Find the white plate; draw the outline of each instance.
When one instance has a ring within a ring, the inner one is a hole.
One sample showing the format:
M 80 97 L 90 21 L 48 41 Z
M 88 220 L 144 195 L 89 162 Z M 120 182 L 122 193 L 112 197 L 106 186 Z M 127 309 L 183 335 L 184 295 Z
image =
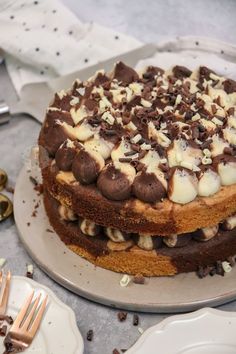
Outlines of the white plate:
M 122 275 L 94 266 L 71 251 L 63 244 L 55 233 L 48 233 L 47 228 L 51 229 L 43 205 L 41 196 L 37 197 L 25 166 L 22 170 L 16 184 L 14 199 L 14 215 L 21 239 L 29 253 L 42 269 L 56 281 L 78 294 L 87 298 L 110 306 L 149 312 L 180 312 L 198 309 L 204 306 L 216 306 L 236 298 L 236 267 L 223 277 L 217 276 L 198 279 L 195 273 L 182 274 L 174 277 L 149 278 L 144 285 L 130 283 L 128 287 L 122 289 L 119 284 Z M 196 68 L 199 64 L 205 64 L 220 72 L 227 74 L 231 77 L 236 77 L 236 48 L 221 42 L 196 38 L 184 38 L 177 41 L 159 45 L 160 52 L 156 55 L 155 60 L 151 59 L 149 63 L 165 67 L 176 63 Z M 37 210 L 37 217 L 33 218 L 31 216 L 35 203 L 32 199 L 38 199 L 42 202 Z M 146 60 L 142 65 L 148 64 Z M 31 226 L 26 226 L 29 221 Z M 224 54 L 220 53 L 223 49 Z
M 236 313 L 225 312 L 209 308 L 205 308 L 195 312 L 183 315 L 179 315 L 168 318 L 157 325 L 150 328 L 146 331 L 144 333 L 131 349 L 126 352 L 128 354 L 211 354 L 236 354 L 236 338 L 235 334 L 236 322 Z
M 26 352 L 26 353 L 31 354 L 82 354 L 84 349 L 83 339 L 77 327 L 74 312 L 66 305 L 60 301 L 50 289 L 26 277 L 13 276 L 11 281 L 10 294 L 8 305 L 7 314 L 11 316 L 14 319 L 27 298 L 30 294 L 32 290 L 35 290 L 35 295 L 41 293 L 43 298 L 48 293 L 48 305 L 39 330 L 33 342 Z M 0 353 L 4 352 L 3 339 L 0 339 Z

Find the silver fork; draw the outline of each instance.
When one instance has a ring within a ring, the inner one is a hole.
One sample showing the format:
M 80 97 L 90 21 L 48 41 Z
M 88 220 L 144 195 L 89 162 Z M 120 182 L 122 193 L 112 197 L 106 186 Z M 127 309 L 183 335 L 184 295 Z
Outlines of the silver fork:
M 15 353 L 24 351 L 29 347 L 33 340 L 36 334 L 41 322 L 44 313 L 46 308 L 48 296 L 47 295 L 39 306 L 41 295 L 40 293 L 33 303 L 34 291 L 32 292 L 21 309 L 16 318 L 7 336 L 4 341 L 5 346 L 10 352 Z M 27 314 L 28 310 L 30 312 Z M 32 308 L 30 308 L 32 304 Z
M 10 271 L 9 270 L 6 276 L 5 282 L 4 283 L 4 278 L 3 271 L 0 271 L 0 287 L 2 294 L 0 301 L 0 315 L 2 318 L 5 314 L 7 305 L 8 302 L 10 285 L 11 275 Z

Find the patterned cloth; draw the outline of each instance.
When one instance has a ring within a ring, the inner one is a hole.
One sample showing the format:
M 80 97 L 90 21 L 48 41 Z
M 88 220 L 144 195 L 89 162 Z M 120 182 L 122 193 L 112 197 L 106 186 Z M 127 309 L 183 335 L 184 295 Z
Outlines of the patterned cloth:
M 5 60 L 7 68 L 15 88 L 19 92 L 22 86 L 26 83 L 44 81 L 54 77 L 67 74 L 119 54 L 138 47 L 142 44 L 139 41 L 101 26 L 94 23 L 81 23 L 73 13 L 61 3 L 56 0 L 0 0 L 0 53 Z

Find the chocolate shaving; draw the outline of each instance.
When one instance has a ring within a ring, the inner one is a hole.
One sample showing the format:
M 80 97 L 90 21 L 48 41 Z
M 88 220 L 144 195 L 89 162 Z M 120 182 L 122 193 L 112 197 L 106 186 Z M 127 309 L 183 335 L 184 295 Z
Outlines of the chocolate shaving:
M 32 279 L 33 279 L 33 273 L 27 271 L 26 273 L 26 277 Z
M 132 151 L 133 149 L 135 152 L 139 152 L 141 148 L 140 149 L 140 145 L 136 144 L 131 144 Z
M 140 162 L 138 162 L 137 166 L 136 164 L 136 169 L 137 171 L 141 171 L 145 168 L 145 164 L 144 164 Z
M 235 108 L 234 107 L 230 107 L 227 112 L 229 115 L 230 117 L 232 115 L 233 117 L 235 110 Z
M 141 275 L 135 275 L 133 278 L 133 283 L 142 285 L 145 284 L 145 277 Z
M 117 135 L 117 132 L 113 129 L 104 129 L 104 134 L 108 136 L 112 136 Z
M 208 148 L 212 142 L 214 140 L 210 139 L 207 139 L 209 140 L 204 141 L 202 145 L 201 146 L 202 149 Z
M 117 315 L 119 321 L 122 322 L 126 320 L 127 316 L 127 312 L 119 312 Z
M 5 337 L 6 335 L 7 330 L 7 326 L 5 325 L 4 325 L 0 327 L 0 336 Z
M 87 339 L 88 341 L 92 341 L 93 339 L 93 335 L 94 333 L 92 329 L 90 329 L 87 333 Z
M 136 314 L 134 314 L 133 317 L 133 324 L 134 326 L 138 326 L 139 324 L 139 316 Z
M 37 186 L 38 184 L 37 180 L 33 177 L 31 176 L 29 176 L 30 181 L 32 182 L 34 186 Z
M 131 156 L 136 154 L 136 151 L 130 151 L 123 154 L 126 156 Z
M 221 261 L 217 261 L 216 264 L 216 274 L 223 276 L 224 276 L 225 273 L 223 268 L 222 263 Z
M 118 350 L 116 348 L 112 350 L 114 351 L 111 353 L 116 354 L 120 354 Z
M 41 195 L 43 192 L 43 184 L 37 184 L 34 188 L 34 190 L 38 192 L 38 195 Z
M 204 278 L 205 277 L 210 274 L 210 273 L 212 269 L 213 268 L 206 266 L 208 267 L 199 266 L 198 271 L 197 269 L 197 274 L 200 279 Z
M 14 194 L 14 188 L 10 186 L 6 186 L 5 188 L 7 192 Z
M 127 162 L 128 163 L 132 161 L 132 159 L 127 157 L 128 158 L 119 158 L 119 162 Z
M 138 158 L 139 160 L 143 158 L 146 154 L 146 150 L 143 150 L 139 152 L 139 157 Z

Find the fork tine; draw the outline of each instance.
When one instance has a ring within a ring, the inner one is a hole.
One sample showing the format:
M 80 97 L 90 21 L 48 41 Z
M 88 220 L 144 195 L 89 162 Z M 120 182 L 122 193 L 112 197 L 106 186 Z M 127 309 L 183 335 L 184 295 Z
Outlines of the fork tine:
M 39 294 L 34 303 L 34 304 L 31 309 L 29 314 L 28 315 L 26 319 L 21 327 L 21 329 L 26 331 L 27 330 L 32 319 L 35 313 L 35 309 L 36 310 L 40 300 L 41 296 L 41 294 Z
M 12 328 L 11 326 L 11 330 L 17 330 L 20 326 L 20 325 L 26 314 L 31 303 L 32 299 L 34 295 L 34 289 L 31 293 L 31 294 L 27 299 L 25 303 L 18 314 L 14 322 Z
M 43 315 L 44 314 L 47 303 L 48 295 L 46 295 L 43 301 L 33 322 L 29 330 L 30 335 L 33 337 L 34 337 L 41 322 Z
M 9 296 L 10 283 L 11 277 L 11 273 L 12 272 L 8 271 L 6 278 L 5 284 L 2 296 L 1 307 L 4 314 L 5 312 L 6 309 Z

